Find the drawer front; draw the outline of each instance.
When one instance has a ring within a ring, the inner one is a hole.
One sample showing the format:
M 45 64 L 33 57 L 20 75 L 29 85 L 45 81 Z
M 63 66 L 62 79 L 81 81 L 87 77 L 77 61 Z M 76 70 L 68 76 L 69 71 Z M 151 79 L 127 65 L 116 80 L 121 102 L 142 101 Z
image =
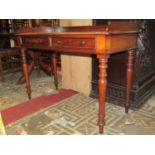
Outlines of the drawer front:
M 68 37 L 70 38 L 64 37 L 54 37 L 53 40 L 53 47 L 66 48 L 72 48 L 79 49 L 77 48 L 83 49 L 81 48 L 90 49 L 94 49 L 95 47 L 95 39 L 93 38 L 72 38 Z
M 34 45 L 41 46 L 48 46 L 49 45 L 49 41 L 48 37 L 38 36 L 40 37 L 36 36 L 38 37 L 33 36 L 29 37 L 31 36 L 27 37 L 22 37 L 22 43 L 23 45 L 32 46 L 36 46 Z

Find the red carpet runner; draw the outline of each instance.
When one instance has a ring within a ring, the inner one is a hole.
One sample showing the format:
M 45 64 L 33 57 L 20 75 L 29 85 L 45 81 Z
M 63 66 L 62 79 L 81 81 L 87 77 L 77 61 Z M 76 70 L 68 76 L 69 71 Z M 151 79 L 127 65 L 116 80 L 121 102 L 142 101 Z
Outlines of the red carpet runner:
M 61 101 L 74 95 L 78 92 L 71 90 L 60 89 L 58 93 L 47 96 L 41 96 L 39 97 L 28 101 L 14 106 L 7 109 L 5 109 L 1 111 L 4 123 L 5 126 L 22 118 L 40 110 L 49 106 L 56 104 L 56 103 Z

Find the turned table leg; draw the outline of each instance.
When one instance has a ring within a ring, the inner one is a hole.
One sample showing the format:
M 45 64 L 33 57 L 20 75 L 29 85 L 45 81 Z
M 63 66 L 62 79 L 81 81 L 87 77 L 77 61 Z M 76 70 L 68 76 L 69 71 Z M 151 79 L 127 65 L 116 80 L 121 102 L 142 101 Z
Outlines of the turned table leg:
M 27 69 L 28 67 L 28 72 L 29 76 L 30 76 L 35 66 L 35 59 L 34 61 L 35 56 L 34 52 L 29 50 L 28 49 L 27 53 L 31 58 L 32 59 L 30 63 L 29 62 Z M 25 83 L 25 78 L 23 74 L 19 79 L 18 78 L 17 84 L 21 84 Z
M 131 92 L 130 94 L 131 89 L 133 74 L 133 68 L 134 54 L 134 50 L 131 50 L 129 51 L 128 52 L 127 68 L 127 72 L 126 87 L 126 96 L 125 109 L 125 113 L 128 113 L 129 108 L 130 104 L 129 106 L 130 96 Z
M 98 82 L 99 92 L 99 114 L 98 118 L 99 132 L 101 135 L 103 132 L 105 123 L 104 119 L 105 115 L 105 100 L 106 96 L 107 82 L 107 71 L 106 71 L 108 66 L 107 66 L 109 55 L 105 54 L 103 55 L 97 55 L 97 57 L 99 60 L 99 78 Z
M 30 73 L 31 74 L 33 70 L 35 65 L 34 62 L 35 61 L 31 61 L 29 65 L 28 66 L 28 73 L 30 77 Z M 25 78 L 23 74 L 18 80 L 16 83 L 17 84 L 23 84 L 25 82 Z
M 24 76 L 26 84 L 26 88 L 29 99 L 31 99 L 31 94 L 30 83 L 28 71 L 28 67 L 26 59 L 26 52 L 24 48 L 21 49 L 22 64 L 24 75 Z
M 54 77 L 54 81 L 56 89 L 57 91 L 58 87 L 58 80 L 57 67 L 56 54 L 57 53 L 53 53 L 51 57 L 51 65 L 52 67 L 50 68 L 53 68 Z

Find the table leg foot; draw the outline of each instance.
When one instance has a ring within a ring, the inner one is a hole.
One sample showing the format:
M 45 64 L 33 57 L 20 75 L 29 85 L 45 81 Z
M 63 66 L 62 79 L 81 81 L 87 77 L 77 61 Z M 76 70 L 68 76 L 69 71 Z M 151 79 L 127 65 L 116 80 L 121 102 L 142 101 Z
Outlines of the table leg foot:
M 99 133 L 102 134 L 104 133 L 104 127 L 103 126 L 99 126 Z
M 125 113 L 128 114 L 129 109 L 130 108 L 126 106 L 125 109 Z
M 31 94 L 28 94 L 28 97 L 30 101 L 31 99 Z
M 104 114 L 99 114 L 98 119 L 99 117 L 98 123 L 99 129 L 99 133 L 102 134 L 104 133 L 104 124 L 105 126 L 104 117 L 105 117 Z

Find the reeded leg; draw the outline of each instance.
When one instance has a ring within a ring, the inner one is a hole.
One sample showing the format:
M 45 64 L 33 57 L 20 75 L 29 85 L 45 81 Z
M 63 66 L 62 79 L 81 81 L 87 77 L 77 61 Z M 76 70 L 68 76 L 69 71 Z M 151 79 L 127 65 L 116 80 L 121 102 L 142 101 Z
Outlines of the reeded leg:
M 133 68 L 134 54 L 134 50 L 130 50 L 129 52 L 128 50 L 128 55 L 127 68 L 127 72 L 126 87 L 126 96 L 125 109 L 125 113 L 128 113 L 129 108 L 130 104 L 129 106 L 130 94 L 132 82 L 133 72 Z
M 56 59 L 56 55 L 54 52 L 51 57 L 51 64 L 53 69 L 54 77 L 54 81 L 56 89 L 57 91 L 58 87 L 58 80 L 57 67 Z
M 25 80 L 26 84 L 26 88 L 29 99 L 31 99 L 31 93 L 30 84 L 28 70 L 28 66 L 26 60 L 26 55 L 25 50 L 23 47 L 21 50 L 22 62 L 22 64 L 24 75 Z
M 107 72 L 106 70 L 108 66 L 107 65 L 108 60 L 109 56 L 110 55 L 104 54 L 106 55 L 97 55 L 97 57 L 99 60 L 99 78 L 98 82 L 99 92 L 99 114 L 98 118 L 99 132 L 101 134 L 103 133 L 105 122 L 104 123 L 105 111 L 105 100 L 106 96 L 107 82 Z

